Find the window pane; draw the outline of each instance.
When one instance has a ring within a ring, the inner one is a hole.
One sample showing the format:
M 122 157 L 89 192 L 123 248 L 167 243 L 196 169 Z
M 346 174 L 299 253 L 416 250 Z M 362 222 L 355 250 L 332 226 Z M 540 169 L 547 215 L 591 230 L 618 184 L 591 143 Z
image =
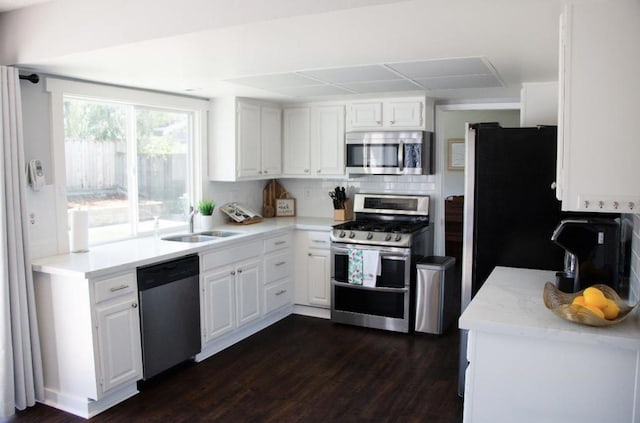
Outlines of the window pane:
M 189 147 L 192 135 L 191 114 L 186 112 L 176 112 L 156 109 L 136 108 L 137 164 L 139 219 L 139 232 L 153 230 L 156 219 L 160 228 L 164 228 L 184 224 L 189 203 L 188 192 L 188 177 Z
M 64 120 L 67 200 L 69 208 L 86 208 L 89 213 L 89 243 L 93 244 L 97 242 L 129 236 L 131 232 L 129 213 L 127 171 L 127 149 L 126 142 L 128 106 L 104 102 L 96 102 L 71 98 L 64 98 Z

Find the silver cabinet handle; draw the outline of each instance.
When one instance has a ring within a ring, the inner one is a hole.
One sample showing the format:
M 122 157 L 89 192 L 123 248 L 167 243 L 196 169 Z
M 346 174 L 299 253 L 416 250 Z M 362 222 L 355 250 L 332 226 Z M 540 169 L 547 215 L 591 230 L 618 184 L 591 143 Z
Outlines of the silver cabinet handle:
M 633 210 L 635 205 L 634 202 L 629 202 L 628 205 L 629 209 L 632 210 Z
M 391 125 L 395 124 L 395 121 L 394 120 L 390 120 L 389 123 Z
M 268 170 L 264 170 L 263 172 L 264 174 L 268 174 Z
M 275 266 L 281 266 L 287 263 L 285 262 L 287 261 L 282 261 L 282 262 L 275 263 Z
M 380 125 L 378 124 L 381 124 L 381 121 L 379 120 L 377 120 L 376 123 L 376 124 Z
M 312 253 L 308 253 L 308 256 L 311 257 L 312 255 Z
M 136 303 L 132 303 L 132 308 L 137 308 L 138 306 L 138 304 Z
M 304 173 L 309 173 L 309 169 L 304 169 Z
M 235 275 L 237 273 L 235 271 L 231 271 L 230 273 L 231 275 Z
M 242 269 L 238 269 L 237 272 L 238 273 L 242 273 Z
M 321 169 L 317 169 L 317 173 L 321 173 Z
M 277 292 L 274 294 L 277 296 L 283 295 L 282 294 L 286 293 L 286 290 L 281 290 Z
M 281 245 L 286 243 L 286 241 L 277 241 L 273 244 L 276 245 Z
M 128 288 L 130 286 L 125 284 L 126 285 L 121 285 L 117 287 L 113 287 L 109 289 L 111 290 L 109 291 L 114 292 Z
M 327 242 L 323 240 L 312 240 L 313 243 L 319 243 L 326 244 Z

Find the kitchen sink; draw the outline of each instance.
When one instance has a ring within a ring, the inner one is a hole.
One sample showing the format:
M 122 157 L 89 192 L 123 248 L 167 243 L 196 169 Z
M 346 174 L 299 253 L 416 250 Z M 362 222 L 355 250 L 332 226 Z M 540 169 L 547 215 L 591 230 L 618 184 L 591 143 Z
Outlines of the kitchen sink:
M 188 234 L 182 234 L 164 237 L 162 240 L 180 242 L 194 243 L 199 242 L 205 242 L 214 240 L 220 238 L 231 237 L 229 236 L 239 235 L 240 233 L 236 232 L 222 231 L 214 230 L 212 231 L 205 231 L 196 233 Z
M 213 230 L 211 231 L 207 231 L 199 232 L 198 234 L 200 235 L 214 237 L 226 237 L 238 235 L 240 234 L 239 232 L 221 231 L 217 230 Z
M 162 240 L 170 241 L 183 242 L 195 243 L 196 242 L 204 242 L 214 240 L 218 237 L 196 234 L 182 234 L 178 235 L 170 236 L 162 238 Z

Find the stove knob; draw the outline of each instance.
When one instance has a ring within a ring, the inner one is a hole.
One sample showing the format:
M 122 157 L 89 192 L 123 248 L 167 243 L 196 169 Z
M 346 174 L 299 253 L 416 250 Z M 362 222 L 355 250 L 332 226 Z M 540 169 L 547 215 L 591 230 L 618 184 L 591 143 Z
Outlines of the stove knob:
M 392 234 L 386 234 L 385 237 L 385 241 L 390 241 L 392 236 L 390 235 Z
M 403 237 L 399 234 L 397 234 L 395 238 L 396 243 L 397 242 L 401 240 L 402 238 Z
M 340 238 L 344 238 L 346 234 L 345 231 L 341 231 L 339 234 L 339 236 Z
M 367 235 L 367 240 L 371 240 L 373 237 L 373 233 L 369 232 Z
M 349 237 L 349 238 L 353 238 L 351 239 L 355 238 L 355 234 L 356 235 L 354 232 L 350 232 Z

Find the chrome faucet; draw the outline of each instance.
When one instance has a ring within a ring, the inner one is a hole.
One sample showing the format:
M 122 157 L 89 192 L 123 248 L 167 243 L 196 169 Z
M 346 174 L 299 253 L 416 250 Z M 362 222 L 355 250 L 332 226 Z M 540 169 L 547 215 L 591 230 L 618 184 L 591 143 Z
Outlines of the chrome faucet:
M 189 233 L 194 233 L 194 219 L 195 213 L 196 215 L 198 211 L 192 206 L 190 206 L 189 211 L 189 217 L 188 215 L 189 221 Z

